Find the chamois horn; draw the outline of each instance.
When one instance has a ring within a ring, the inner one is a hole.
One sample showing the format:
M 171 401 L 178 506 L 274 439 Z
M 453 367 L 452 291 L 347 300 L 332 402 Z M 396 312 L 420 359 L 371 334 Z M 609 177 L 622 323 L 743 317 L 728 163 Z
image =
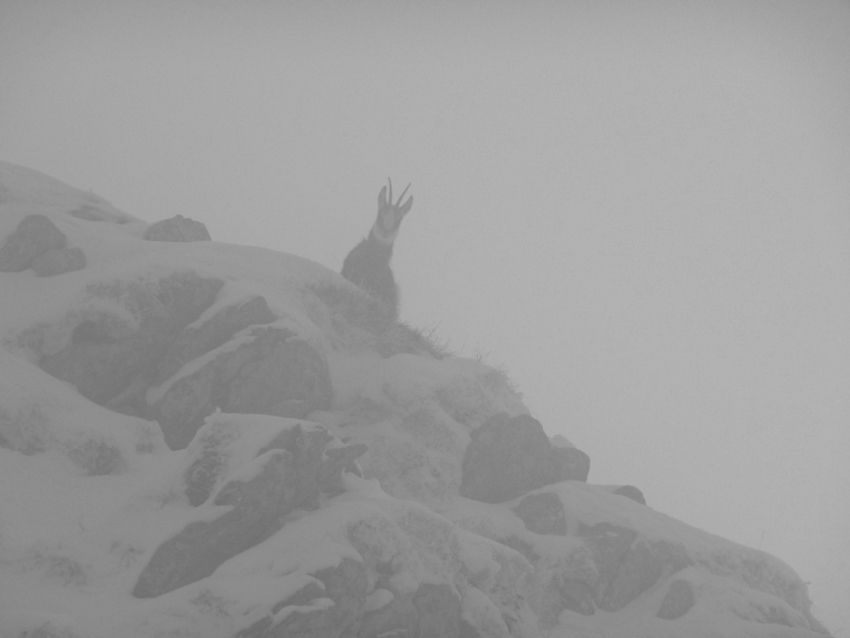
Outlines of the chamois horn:
M 394 205 L 395 207 L 399 207 L 405 195 L 411 184 L 409 183 L 397 201 Z M 392 185 L 391 180 L 388 176 L 389 187 L 389 191 L 388 202 L 392 205 L 393 196 L 392 195 Z

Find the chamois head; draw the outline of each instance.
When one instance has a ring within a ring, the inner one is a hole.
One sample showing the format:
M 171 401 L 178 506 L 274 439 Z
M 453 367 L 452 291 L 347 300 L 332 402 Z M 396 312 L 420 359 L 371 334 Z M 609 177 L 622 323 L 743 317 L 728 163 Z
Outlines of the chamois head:
M 386 185 L 381 189 L 378 199 L 378 213 L 376 221 L 372 229 L 372 233 L 376 239 L 383 243 L 392 244 L 397 236 L 402 218 L 410 211 L 413 201 L 412 195 L 404 204 L 400 204 L 410 185 L 409 183 L 395 204 L 392 201 L 392 186 L 391 181 L 388 177 L 389 187 L 389 197 Z

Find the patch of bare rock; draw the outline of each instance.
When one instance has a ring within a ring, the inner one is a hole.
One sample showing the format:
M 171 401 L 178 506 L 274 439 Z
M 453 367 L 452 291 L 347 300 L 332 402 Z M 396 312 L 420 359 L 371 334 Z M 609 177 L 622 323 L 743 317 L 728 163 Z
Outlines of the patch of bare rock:
M 224 307 L 197 325 L 193 324 L 212 306 L 224 284 L 223 280 L 201 277 L 189 271 L 152 282 L 141 282 L 90 291 L 95 295 L 118 297 L 137 315 L 136 325 L 130 328 L 114 314 L 102 313 L 78 318 L 63 349 L 42 355 L 39 366 L 53 376 L 76 386 L 81 394 L 96 403 L 122 413 L 157 421 L 171 449 L 186 448 L 208 415 L 218 411 L 303 418 L 312 411 L 328 406 L 332 394 L 326 357 L 289 329 L 270 326 L 276 319 L 262 296 Z M 208 354 L 206 361 L 177 378 L 171 379 L 187 364 Z M 236 333 L 243 333 L 238 346 L 214 352 L 233 338 Z M 146 397 L 151 389 L 160 389 L 158 399 L 150 403 Z
M 75 247 L 66 247 L 67 238 L 46 215 L 33 214 L 25 217 L 0 248 L 0 272 L 19 272 L 32 268 L 38 276 L 49 277 L 83 269 L 86 265 L 86 259 L 82 249 Z
M 151 224 L 145 233 L 144 239 L 151 241 L 183 242 L 204 241 L 210 241 L 211 237 L 204 224 L 181 215 L 177 216 Z

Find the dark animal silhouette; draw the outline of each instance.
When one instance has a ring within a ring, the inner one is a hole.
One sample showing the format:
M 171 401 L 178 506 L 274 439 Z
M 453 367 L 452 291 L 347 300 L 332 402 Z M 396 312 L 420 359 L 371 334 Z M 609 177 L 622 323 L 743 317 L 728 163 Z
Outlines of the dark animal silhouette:
M 390 265 L 393 247 L 402 219 L 411 209 L 413 202 L 412 195 L 403 205 L 401 202 L 410 186 L 409 183 L 395 205 L 392 201 L 392 185 L 389 179 L 389 197 L 386 185 L 381 189 L 378 199 L 378 214 L 367 238 L 363 239 L 348 255 L 343 263 L 342 276 L 368 292 L 385 305 L 393 319 L 397 318 L 398 310 L 398 291 Z

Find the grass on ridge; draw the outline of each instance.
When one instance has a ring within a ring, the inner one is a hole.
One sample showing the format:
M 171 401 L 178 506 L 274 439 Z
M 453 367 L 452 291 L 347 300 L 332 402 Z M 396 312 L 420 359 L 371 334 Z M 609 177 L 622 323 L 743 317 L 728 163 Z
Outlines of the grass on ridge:
M 438 359 L 454 356 L 446 342 L 436 336 L 436 327 L 421 329 L 394 319 L 385 304 L 352 284 L 342 284 L 329 280 L 307 284 L 305 290 L 315 296 L 329 311 L 331 325 L 336 338 L 335 346 L 354 347 L 361 344 L 373 349 L 385 357 L 400 353 L 426 355 Z

